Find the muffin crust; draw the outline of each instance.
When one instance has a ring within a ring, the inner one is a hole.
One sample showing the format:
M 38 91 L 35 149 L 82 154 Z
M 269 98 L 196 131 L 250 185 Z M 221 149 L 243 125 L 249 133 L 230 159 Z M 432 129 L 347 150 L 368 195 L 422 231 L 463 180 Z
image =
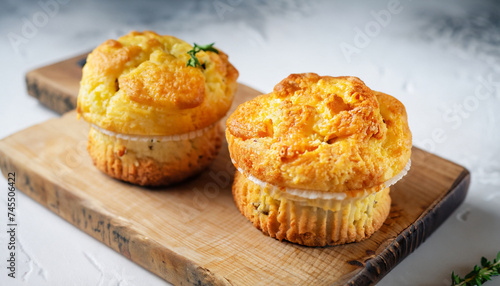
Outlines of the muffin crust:
M 403 105 L 396 99 L 389 95 L 369 89 L 362 81 L 355 77 L 331 77 L 308 74 L 292 74 L 277 85 L 271 93 L 259 96 L 239 106 L 227 121 L 226 135 L 232 159 L 237 167 L 265 182 L 282 187 L 329 192 L 342 192 L 372 188 L 380 185 L 402 171 L 410 158 L 411 150 L 411 134 L 408 128 L 406 111 Z

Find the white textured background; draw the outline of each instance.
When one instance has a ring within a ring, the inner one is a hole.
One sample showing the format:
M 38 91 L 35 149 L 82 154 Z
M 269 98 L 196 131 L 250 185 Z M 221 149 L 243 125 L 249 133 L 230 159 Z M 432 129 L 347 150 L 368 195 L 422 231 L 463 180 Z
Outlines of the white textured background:
M 19 1 L 12 0 L 0 2 L 0 138 L 58 115 L 45 108 L 26 94 L 24 75 L 28 70 L 88 51 L 109 38 L 115 38 L 134 30 L 154 30 L 160 33 L 174 35 L 189 42 L 206 43 L 214 42 L 230 56 L 230 60 L 240 71 L 240 82 L 266 92 L 290 73 L 313 72 L 323 75 L 352 75 L 360 77 L 369 87 L 394 95 L 406 105 L 415 145 L 465 166 L 472 172 L 472 183 L 465 203 L 422 245 L 384 278 L 378 285 L 449 285 L 451 270 L 464 274 L 483 256 L 493 258 L 500 249 L 500 48 L 500 6 L 497 1 L 376 1 L 357 1 L 350 3 L 335 1 L 264 1 L 218 0 L 177 2 L 173 1 L 73 1 L 63 0 Z M 17 279 L 8 279 L 5 263 L 7 257 L 5 220 L 7 215 L 7 181 L 0 178 L 0 285 L 165 285 L 164 281 L 144 270 L 72 226 L 22 194 L 18 192 Z M 349 55 L 342 51 L 342 47 L 352 47 Z M 499 278 L 486 285 L 500 285 Z

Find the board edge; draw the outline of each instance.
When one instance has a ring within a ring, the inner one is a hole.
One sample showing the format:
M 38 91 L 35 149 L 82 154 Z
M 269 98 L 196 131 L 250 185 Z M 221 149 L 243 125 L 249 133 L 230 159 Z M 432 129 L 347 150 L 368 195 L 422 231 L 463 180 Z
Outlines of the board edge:
M 47 85 L 43 83 L 47 79 L 44 75 L 44 71 L 59 66 L 74 66 L 87 57 L 88 53 L 84 53 L 55 63 L 30 70 L 25 75 L 25 82 L 28 95 L 35 98 L 43 105 L 61 115 L 76 108 L 76 96 L 61 89 L 49 89 Z
M 378 282 L 388 273 L 422 244 L 464 201 L 466 197 L 470 183 L 470 172 L 465 168 L 461 166 L 463 169 L 455 180 L 446 194 L 437 204 L 430 206 L 418 219 L 399 234 L 380 254 L 366 262 L 365 267 L 355 275 L 347 282 L 343 285 L 372 285 Z

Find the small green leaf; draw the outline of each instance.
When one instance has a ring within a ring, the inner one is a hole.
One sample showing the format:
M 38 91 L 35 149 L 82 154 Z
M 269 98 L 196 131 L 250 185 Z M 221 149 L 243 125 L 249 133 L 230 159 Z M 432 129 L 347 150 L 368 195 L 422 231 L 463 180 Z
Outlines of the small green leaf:
M 195 43 L 193 49 L 187 52 L 187 54 L 189 54 L 191 58 L 187 61 L 186 66 L 196 67 L 200 67 L 205 70 L 205 63 L 201 64 L 195 54 L 201 51 L 219 53 L 219 51 L 212 46 L 216 43 L 213 43 L 205 45 L 199 45 Z
M 213 43 L 205 45 L 197 45 L 195 42 L 194 44 L 194 48 L 199 50 L 208 51 L 214 52 L 218 54 L 219 52 L 218 50 L 213 47 L 213 45 L 216 43 Z
M 487 267 L 488 263 L 488 260 L 484 257 L 481 258 L 481 263 L 482 267 Z
M 199 64 L 199 62 L 197 58 L 195 57 L 193 57 L 191 58 L 187 61 L 186 67 L 187 66 L 197 67 Z
M 453 272 L 452 271 L 451 278 L 453 282 L 453 285 L 459 284 L 460 282 L 460 277 Z

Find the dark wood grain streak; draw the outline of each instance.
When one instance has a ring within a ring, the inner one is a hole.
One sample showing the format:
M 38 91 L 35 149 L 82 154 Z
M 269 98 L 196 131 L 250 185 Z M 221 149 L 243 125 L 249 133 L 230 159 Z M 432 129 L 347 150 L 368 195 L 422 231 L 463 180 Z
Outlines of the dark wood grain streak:
M 28 94 L 38 99 L 44 105 L 60 114 L 65 113 L 76 108 L 76 103 L 81 75 L 81 67 L 82 60 L 85 60 L 87 54 L 83 54 L 64 61 L 32 70 L 27 73 L 25 78 Z

